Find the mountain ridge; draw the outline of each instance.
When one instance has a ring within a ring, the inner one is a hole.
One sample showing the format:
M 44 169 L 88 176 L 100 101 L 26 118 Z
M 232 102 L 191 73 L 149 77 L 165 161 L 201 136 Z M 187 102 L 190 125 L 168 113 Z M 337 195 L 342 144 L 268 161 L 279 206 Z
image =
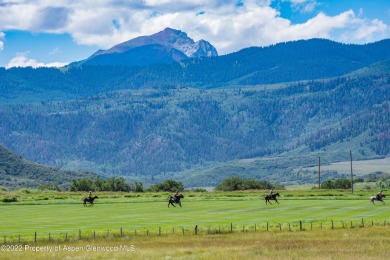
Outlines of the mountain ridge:
M 126 65 L 130 66 L 141 65 L 146 65 L 162 63 L 176 62 L 188 58 L 196 58 L 205 56 L 207 57 L 218 56 L 217 49 L 208 42 L 202 39 L 196 42 L 192 39 L 188 37 L 186 33 L 181 31 L 170 28 L 166 28 L 162 31 L 148 36 L 140 36 L 135 38 L 113 46 L 107 50 L 99 50 L 85 60 L 72 64 L 73 66 L 82 64 L 93 65 Z
M 308 80 L 324 79 L 341 76 L 390 58 L 390 39 L 365 45 L 348 45 L 320 39 L 312 39 L 278 44 L 266 47 L 252 47 L 230 54 L 214 57 L 205 57 L 186 59 L 176 62 L 138 66 L 124 66 L 83 65 L 59 69 L 49 68 L 14 68 L 8 69 L 0 68 L 0 78 L 3 82 L 0 86 L 0 101 L 4 103 L 45 101 L 54 100 L 66 100 L 72 98 L 80 98 L 104 92 L 122 89 L 163 88 L 182 87 L 191 87 L 204 89 L 251 86 Z M 148 52 L 148 47 L 143 51 Z

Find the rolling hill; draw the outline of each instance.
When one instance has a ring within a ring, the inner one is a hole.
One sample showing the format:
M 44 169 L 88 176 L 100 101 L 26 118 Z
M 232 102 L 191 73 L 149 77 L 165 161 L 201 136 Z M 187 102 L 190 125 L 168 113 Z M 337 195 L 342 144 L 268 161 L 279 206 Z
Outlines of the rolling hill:
M 66 188 L 70 185 L 72 179 L 84 178 L 91 179 L 98 177 L 98 175 L 91 172 L 83 171 L 76 171 L 60 170 L 60 169 L 37 164 L 29 161 L 0 145 L 0 186 L 4 186 L 9 188 L 30 187 L 35 187 L 39 185 L 48 183 L 52 185 L 58 185 L 59 187 Z

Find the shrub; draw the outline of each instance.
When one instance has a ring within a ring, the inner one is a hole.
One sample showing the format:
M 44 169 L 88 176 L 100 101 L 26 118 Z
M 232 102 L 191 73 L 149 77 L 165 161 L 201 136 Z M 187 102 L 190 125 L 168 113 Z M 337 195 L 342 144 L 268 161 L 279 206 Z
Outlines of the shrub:
M 16 197 L 11 197 L 13 198 L 6 197 L 5 199 L 4 197 L 2 201 L 6 203 L 15 202 L 17 202 L 18 201 Z
M 160 183 L 153 185 L 149 188 L 149 191 L 156 192 L 164 191 L 168 192 L 183 191 L 184 189 L 183 183 L 172 180 L 167 180 L 162 183 Z
M 224 180 L 214 188 L 217 190 L 224 191 L 248 190 L 251 189 L 270 189 L 274 187 L 272 184 L 266 181 L 259 181 L 252 179 L 247 179 L 245 180 L 238 177 L 231 177 Z
M 353 186 L 351 186 L 351 181 L 348 179 L 342 178 L 340 178 L 333 181 L 331 180 L 327 180 L 321 183 L 321 188 L 326 189 L 349 189 Z

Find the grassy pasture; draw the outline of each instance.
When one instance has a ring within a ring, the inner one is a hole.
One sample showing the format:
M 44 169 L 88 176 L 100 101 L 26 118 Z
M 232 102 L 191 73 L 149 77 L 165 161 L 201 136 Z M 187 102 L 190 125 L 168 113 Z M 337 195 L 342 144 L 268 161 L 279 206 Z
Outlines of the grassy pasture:
M 182 208 L 167 208 L 166 193 L 156 194 L 101 193 L 94 207 L 83 208 L 80 197 L 84 194 L 58 193 L 3 194 L 1 196 L 17 196 L 19 203 L 0 203 L 0 236 L 4 238 L 4 245 L 17 245 L 20 238 L 22 244 L 21 251 L 0 251 L 0 259 L 196 259 L 366 259 L 386 259 L 390 257 L 390 212 L 387 205 L 370 205 L 368 200 L 369 192 L 365 191 L 357 192 L 353 195 L 345 191 L 281 191 L 280 204 L 266 205 L 259 195 L 266 192 L 198 193 L 185 193 Z M 24 247 L 45 246 L 51 248 L 52 252 L 34 252 Z M 105 252 L 102 248 L 117 248 L 124 245 L 127 249 L 113 252 Z M 196 224 L 198 228 L 198 235 L 193 235 Z M 300 219 L 303 223 L 303 232 L 299 228 Z M 34 242 L 34 232 L 37 232 L 37 242 Z M 91 246 L 99 249 L 95 251 L 88 250 Z M 233 233 L 229 231 L 233 223 Z M 57 246 L 62 250 L 54 251 Z M 333 220 L 334 229 L 330 226 Z
M 351 197 L 346 191 L 318 191 L 316 196 L 309 197 L 308 193 L 283 191 L 278 205 L 266 205 L 260 198 L 258 193 L 247 192 L 190 194 L 183 199 L 183 207 L 168 208 L 165 199 L 168 194 L 145 194 L 140 196 L 125 194 L 100 194 L 94 207 L 84 207 L 76 194 L 70 195 L 63 194 L 63 199 L 58 199 L 58 194 L 41 200 L 41 195 L 36 196 L 37 200 L 23 200 L 17 203 L 0 204 L 1 211 L 0 220 L 0 236 L 5 237 L 10 241 L 16 239 L 19 235 L 25 240 L 31 241 L 36 231 L 38 238 L 48 239 L 49 233 L 52 239 L 63 237 L 68 232 L 70 236 L 78 237 L 80 231 L 83 237 L 90 237 L 94 231 L 104 237 L 108 233 L 119 234 L 121 228 L 124 236 L 135 233 L 142 234 L 150 233 L 155 235 L 160 230 L 164 234 L 178 232 L 193 233 L 197 224 L 200 232 L 215 230 L 230 231 L 232 222 L 234 230 L 254 230 L 256 225 L 257 230 L 265 230 L 267 223 L 270 229 L 280 229 L 280 223 L 285 230 L 289 222 L 292 229 L 296 229 L 299 221 L 303 222 L 305 228 L 319 228 L 322 222 L 323 228 L 329 228 L 332 220 L 337 227 L 344 221 L 346 225 L 360 225 L 362 220 L 368 223 L 382 223 L 390 221 L 390 212 L 387 206 L 382 204 L 370 205 L 367 193 L 357 194 Z

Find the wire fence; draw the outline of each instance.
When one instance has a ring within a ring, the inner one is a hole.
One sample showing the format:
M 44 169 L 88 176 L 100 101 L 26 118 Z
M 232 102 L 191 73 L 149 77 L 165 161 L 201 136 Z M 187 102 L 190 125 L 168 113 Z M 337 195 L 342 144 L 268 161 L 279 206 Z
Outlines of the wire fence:
M 127 228 L 111 229 L 95 231 L 78 229 L 68 232 L 59 232 L 55 233 L 47 232 L 35 232 L 31 234 L 12 234 L 3 236 L 3 244 L 26 244 L 31 243 L 54 242 L 52 243 L 86 240 L 86 241 L 118 238 L 129 239 L 136 237 L 144 237 L 176 235 L 208 235 L 225 234 L 241 232 L 241 233 L 250 232 L 298 232 L 311 231 L 332 230 L 362 228 L 367 228 L 375 226 L 381 226 L 386 227 L 390 226 L 388 221 L 383 221 L 365 220 L 362 218 L 361 220 L 347 221 L 341 220 L 333 221 L 333 220 L 321 222 L 303 221 L 297 221 L 285 223 L 277 223 L 269 222 L 254 224 L 238 224 L 230 223 L 230 225 L 200 225 L 176 227 L 140 228 L 141 229 Z

